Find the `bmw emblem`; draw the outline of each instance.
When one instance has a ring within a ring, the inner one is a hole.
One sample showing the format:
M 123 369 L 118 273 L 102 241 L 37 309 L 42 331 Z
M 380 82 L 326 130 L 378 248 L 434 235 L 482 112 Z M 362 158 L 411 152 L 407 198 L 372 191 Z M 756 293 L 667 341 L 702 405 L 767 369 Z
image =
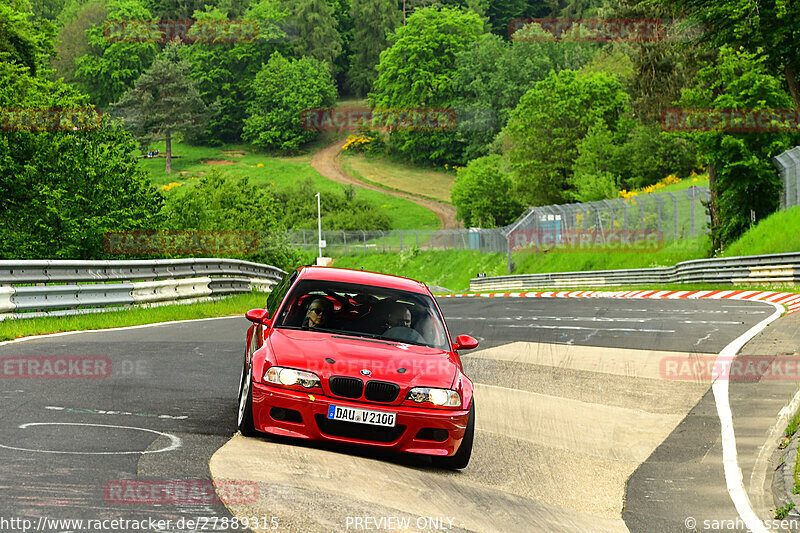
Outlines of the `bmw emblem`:
M 371 375 L 371 371 L 367 369 L 362 369 L 360 372 L 362 375 L 367 376 Z

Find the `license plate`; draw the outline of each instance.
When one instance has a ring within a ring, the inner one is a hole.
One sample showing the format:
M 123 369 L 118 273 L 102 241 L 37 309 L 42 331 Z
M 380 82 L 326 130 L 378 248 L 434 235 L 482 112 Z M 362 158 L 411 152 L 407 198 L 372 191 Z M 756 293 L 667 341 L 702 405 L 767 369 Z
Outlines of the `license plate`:
M 330 405 L 327 416 L 328 419 L 374 425 L 388 427 L 395 427 L 396 413 L 387 412 L 340 406 Z

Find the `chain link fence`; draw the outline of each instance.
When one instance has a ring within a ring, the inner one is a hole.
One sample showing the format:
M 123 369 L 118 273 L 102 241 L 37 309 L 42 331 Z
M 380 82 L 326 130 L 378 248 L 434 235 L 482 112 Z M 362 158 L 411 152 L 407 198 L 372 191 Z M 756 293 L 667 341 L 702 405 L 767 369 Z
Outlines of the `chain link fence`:
M 484 252 L 507 253 L 542 241 L 557 244 L 575 239 L 577 235 L 589 234 L 604 245 L 613 234 L 656 234 L 660 241 L 678 240 L 697 236 L 707 231 L 709 221 L 704 204 L 709 195 L 707 187 L 692 187 L 682 191 L 655 193 L 593 202 L 531 207 L 514 223 L 503 228 L 483 229 L 430 230 L 354 231 L 325 230 L 321 233 L 324 244 L 323 255 L 336 256 L 380 252 L 397 252 L 414 247 L 433 250 L 474 250 Z M 313 230 L 289 230 L 288 244 L 310 251 L 317 251 L 318 232 Z
M 780 209 L 786 209 L 800 204 L 800 147 L 796 147 L 773 158 L 773 161 L 777 168 L 783 185 L 780 201 Z

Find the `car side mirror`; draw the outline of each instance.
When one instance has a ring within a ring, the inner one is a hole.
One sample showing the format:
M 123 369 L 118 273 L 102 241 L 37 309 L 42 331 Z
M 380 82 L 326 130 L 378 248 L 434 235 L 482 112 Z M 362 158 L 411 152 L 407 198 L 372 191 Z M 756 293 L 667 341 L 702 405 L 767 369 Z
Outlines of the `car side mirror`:
M 267 309 L 253 309 L 248 311 L 245 315 L 247 319 L 254 323 L 267 325 L 269 321 L 269 313 Z
M 460 335 L 456 337 L 456 341 L 453 346 L 454 350 L 460 350 L 462 349 L 467 350 L 476 348 L 479 344 L 477 340 L 471 336 L 467 335 Z

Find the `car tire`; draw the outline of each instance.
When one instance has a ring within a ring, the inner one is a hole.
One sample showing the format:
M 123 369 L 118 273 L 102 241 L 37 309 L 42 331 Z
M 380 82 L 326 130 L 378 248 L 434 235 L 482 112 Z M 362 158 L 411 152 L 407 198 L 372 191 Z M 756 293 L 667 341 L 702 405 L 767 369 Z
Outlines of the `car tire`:
M 439 467 L 443 468 L 456 470 L 465 468 L 468 464 L 470 460 L 473 445 L 474 435 L 475 411 L 474 398 L 473 400 L 470 409 L 467 425 L 463 439 L 458 449 L 454 455 L 443 457 L 434 457 L 434 464 Z
M 242 435 L 249 437 L 255 436 L 259 433 L 255 430 L 253 419 L 252 400 L 252 374 L 246 365 L 243 367 L 239 390 L 237 416 L 237 426 Z

